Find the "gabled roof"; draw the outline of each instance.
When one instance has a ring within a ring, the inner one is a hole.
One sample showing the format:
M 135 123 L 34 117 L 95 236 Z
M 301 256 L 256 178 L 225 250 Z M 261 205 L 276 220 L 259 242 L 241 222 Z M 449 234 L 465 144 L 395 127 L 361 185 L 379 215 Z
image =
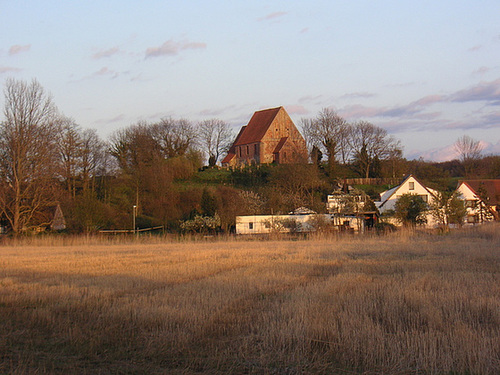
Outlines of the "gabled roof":
M 246 127 L 247 126 L 243 126 L 240 130 L 235 140 L 235 141 L 228 151 L 228 153 L 221 162 L 221 164 L 224 163 L 229 163 L 236 155 L 236 151 L 235 147 L 243 132 Z
M 273 152 L 274 154 L 279 153 L 284 145 L 288 139 L 288 137 L 282 137 L 279 142 L 278 144 L 275 148 Z
M 221 162 L 221 164 L 228 163 L 237 155 L 233 152 L 234 153 L 229 152 L 228 153 Z
M 487 199 L 487 204 L 492 205 L 496 205 L 500 204 L 500 179 L 487 179 L 483 180 L 463 180 L 459 182 L 459 186 L 464 183 L 476 196 L 480 197 L 482 194 L 481 190 L 482 190 Z
M 406 176 L 401 183 L 397 186 L 393 188 L 382 193 L 381 194 L 381 198 L 380 202 L 376 202 L 378 208 L 381 208 L 391 197 L 397 193 L 397 192 L 405 182 L 411 178 L 412 178 L 419 184 L 430 194 L 435 197 L 436 192 L 435 190 L 428 188 L 423 184 L 414 176 L 411 174 L 407 176 Z
M 255 112 L 248 124 L 242 131 L 237 139 L 234 144 L 234 146 L 243 145 L 253 143 L 260 142 L 274 120 L 278 112 L 284 107 L 278 107 L 276 108 L 268 109 Z

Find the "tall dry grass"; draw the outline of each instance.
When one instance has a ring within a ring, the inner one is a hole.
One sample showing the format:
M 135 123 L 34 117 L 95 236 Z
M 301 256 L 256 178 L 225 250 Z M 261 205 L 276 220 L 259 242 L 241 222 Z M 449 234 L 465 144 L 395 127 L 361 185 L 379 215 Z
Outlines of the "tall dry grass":
M 99 245 L 79 244 L 50 246 L 39 243 L 0 247 L 0 373 L 271 373 L 275 374 L 312 373 L 459 373 L 500 374 L 500 236 L 497 225 L 484 227 L 442 235 L 408 232 L 381 237 L 334 237 L 297 241 L 223 241 L 152 243 L 128 243 Z

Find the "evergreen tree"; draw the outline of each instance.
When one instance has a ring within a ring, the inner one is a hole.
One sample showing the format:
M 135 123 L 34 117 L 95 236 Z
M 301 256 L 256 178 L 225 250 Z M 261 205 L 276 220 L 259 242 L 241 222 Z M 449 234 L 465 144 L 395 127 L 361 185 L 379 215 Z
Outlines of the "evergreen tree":
M 422 199 L 422 198 L 415 194 L 403 194 L 397 201 L 395 207 L 395 215 L 398 220 L 405 226 L 415 226 L 421 224 L 423 224 L 427 222 L 425 215 L 427 209 L 427 205 Z
M 201 206 L 201 215 L 211 217 L 215 216 L 215 215 L 217 208 L 217 202 L 215 198 L 209 191 L 206 187 L 203 191 L 200 204 Z

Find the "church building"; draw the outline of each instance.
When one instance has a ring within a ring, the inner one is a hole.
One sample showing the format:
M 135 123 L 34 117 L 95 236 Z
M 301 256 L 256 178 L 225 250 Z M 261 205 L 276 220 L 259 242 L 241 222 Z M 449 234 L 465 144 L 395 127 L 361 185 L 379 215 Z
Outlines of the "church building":
M 275 163 L 280 164 L 306 162 L 308 158 L 308 153 L 304 139 L 283 107 L 276 107 L 278 108 L 267 109 L 255 112 L 247 125 L 242 127 L 229 151 L 227 155 L 222 161 L 222 166 L 226 167 L 239 166 L 254 164 L 264 164 Z

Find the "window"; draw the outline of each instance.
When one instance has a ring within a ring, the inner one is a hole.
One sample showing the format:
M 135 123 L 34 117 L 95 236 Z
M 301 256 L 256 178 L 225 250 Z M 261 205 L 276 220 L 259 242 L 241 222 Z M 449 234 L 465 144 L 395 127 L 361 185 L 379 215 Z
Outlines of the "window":
M 248 156 L 249 154 L 249 147 L 247 144 L 246 148 L 246 152 Z
M 254 223 L 253 222 L 249 222 L 249 229 L 252 230 L 254 229 L 254 224 L 253 226 Z
M 414 182 L 409 182 L 409 190 L 414 190 Z
M 254 147 L 254 154 L 258 154 L 258 144 L 255 144 Z
M 476 201 L 474 200 L 466 200 L 465 203 L 465 207 L 470 208 L 474 208 L 476 205 Z
M 428 195 L 419 195 L 419 196 L 426 204 L 428 201 Z

